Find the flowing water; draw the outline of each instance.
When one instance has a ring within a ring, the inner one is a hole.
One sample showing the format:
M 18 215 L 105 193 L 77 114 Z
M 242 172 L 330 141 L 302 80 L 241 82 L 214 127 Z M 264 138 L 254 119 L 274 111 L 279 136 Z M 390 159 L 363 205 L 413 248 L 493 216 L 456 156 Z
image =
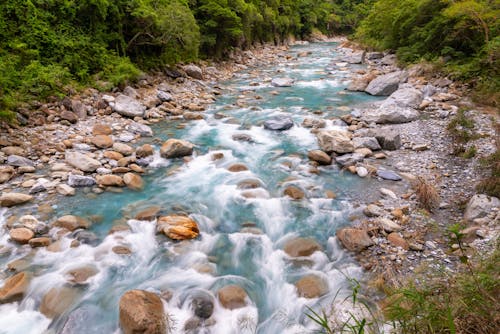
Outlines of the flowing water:
M 159 292 L 169 291 L 172 297 L 164 304 L 170 316 L 173 333 L 184 333 L 184 323 L 194 315 L 190 305 L 190 294 L 200 289 L 210 290 L 215 296 L 219 288 L 228 284 L 238 284 L 248 292 L 249 306 L 233 310 L 226 310 L 215 300 L 214 321 L 198 333 L 303 333 L 316 328 L 306 316 L 307 306 L 315 308 L 329 307 L 339 289 L 348 287 L 346 276 L 360 278 L 361 270 L 337 244 L 334 231 L 348 223 L 352 199 L 363 195 L 370 182 L 342 172 L 335 166 L 320 167 L 320 174 L 311 173 L 306 151 L 318 148 L 315 136 L 300 125 L 305 117 L 320 117 L 327 120 L 327 128 L 339 127 L 331 118 L 349 112 L 341 106 L 354 106 L 374 99 L 362 93 L 348 93 L 343 90 L 350 77 L 362 65 L 335 64 L 340 62 L 334 42 L 293 47 L 289 52 L 292 56 L 303 51 L 312 52 L 306 57 L 293 58 L 286 63 L 241 72 L 231 81 L 220 83 L 223 93 L 206 114 L 206 119 L 187 123 L 184 128 L 175 122 L 165 122 L 155 126 L 155 136 L 163 140 L 172 137 L 186 139 L 197 145 L 196 154 L 191 162 L 168 161 L 155 156 L 154 169 L 145 177 L 146 187 L 142 192 L 105 193 L 92 200 L 86 193 L 62 200 L 54 206 L 56 216 L 67 214 L 102 217 L 102 221 L 93 225 L 90 230 L 98 238 L 76 248 L 69 247 L 70 239 L 63 239 L 62 251 L 54 253 L 40 248 L 35 254 L 27 247 L 18 248 L 9 255 L 0 257 L 2 267 L 13 260 L 25 257 L 28 261 L 27 270 L 35 273 L 23 302 L 0 305 L 0 333 L 118 333 L 118 302 L 123 293 L 131 289 L 143 289 Z M 153 205 L 161 206 L 165 213 L 187 213 L 198 222 L 202 236 L 195 240 L 174 242 L 155 234 L 155 223 L 130 219 L 140 210 Z M 92 265 L 100 271 L 80 287 L 62 316 L 52 322 L 37 311 L 43 295 L 51 288 L 67 284 L 67 270 Z M 298 297 L 294 285 L 297 280 L 310 272 L 323 277 L 329 284 L 329 293 L 321 298 L 310 299 Z M 285 242 L 297 236 L 314 238 L 323 247 L 307 259 L 293 260 L 282 250 Z M 264 129 L 261 122 L 275 116 L 291 116 L 295 124 L 289 131 L 275 132 Z M 272 87 L 266 77 L 292 76 L 296 81 L 294 87 L 280 88 Z M 294 201 L 282 194 L 287 185 L 297 185 L 306 192 L 306 200 Z M 257 179 L 263 187 L 251 190 L 238 188 L 238 182 Z M 133 251 L 130 256 L 117 255 L 110 250 L 117 245 L 126 245 Z M 129 224 L 130 231 L 107 235 L 113 224 Z M 244 163 L 250 170 L 237 173 L 228 172 L 227 167 L 235 163 Z M 248 134 L 253 142 L 234 141 L 233 134 Z M 216 152 L 224 154 L 223 159 L 213 161 L 212 156 Z M 324 194 L 331 190 L 338 196 L 332 200 Z M 0 237 L 0 245 L 8 244 L 7 234 Z M 250 233 L 249 226 L 260 229 L 262 234 Z M 6 278 L 0 276 L 0 286 Z M 229 117 L 220 118 L 221 112 Z

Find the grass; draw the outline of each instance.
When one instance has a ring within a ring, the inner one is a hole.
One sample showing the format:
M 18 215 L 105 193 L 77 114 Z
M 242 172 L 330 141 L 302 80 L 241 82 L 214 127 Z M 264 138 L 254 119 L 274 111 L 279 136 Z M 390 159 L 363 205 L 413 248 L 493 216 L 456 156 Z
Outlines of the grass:
M 413 188 L 415 192 L 419 206 L 424 209 L 430 212 L 438 206 L 440 201 L 440 197 L 436 189 L 432 184 L 422 177 L 417 177 L 417 178 L 413 185 Z
M 484 168 L 488 170 L 489 176 L 480 182 L 477 187 L 477 191 L 495 197 L 500 198 L 500 124 L 496 124 L 496 136 L 497 140 L 496 145 L 496 151 L 487 157 L 482 159 L 481 160 L 481 164 Z
M 475 126 L 473 118 L 468 117 L 466 109 L 462 108 L 458 110 L 456 115 L 452 118 L 447 126 L 447 130 L 451 137 L 454 145 L 453 150 L 453 155 L 460 156 L 464 158 L 470 158 L 474 157 L 477 152 L 476 147 L 473 145 L 466 149 L 467 144 L 476 139 L 481 138 L 475 131 Z

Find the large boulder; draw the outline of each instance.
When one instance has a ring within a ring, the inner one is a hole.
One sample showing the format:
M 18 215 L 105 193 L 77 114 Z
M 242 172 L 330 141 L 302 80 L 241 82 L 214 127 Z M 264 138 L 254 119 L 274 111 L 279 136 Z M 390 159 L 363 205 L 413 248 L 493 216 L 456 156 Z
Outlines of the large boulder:
M 321 250 L 321 246 L 313 239 L 307 238 L 298 238 L 290 240 L 286 243 L 284 247 L 284 251 L 291 257 L 298 257 L 309 256 L 315 252 Z
M 200 67 L 199 67 L 195 65 L 191 64 L 189 65 L 188 65 L 183 68 L 187 75 L 191 77 L 199 80 L 203 80 L 203 73 Z
M 324 295 L 328 292 L 328 284 L 323 278 L 313 274 L 311 274 L 303 277 L 294 284 L 297 290 L 298 296 L 308 298 L 315 298 L 320 297 Z
M 353 143 L 351 140 L 351 135 L 349 132 L 340 130 L 322 130 L 317 133 L 317 137 L 321 150 L 322 150 L 328 153 L 334 152 L 339 153 L 348 153 L 353 152 L 355 148 Z
M 194 145 L 188 141 L 177 139 L 169 139 L 161 146 L 160 151 L 161 156 L 165 158 L 176 158 L 191 155 L 193 151 Z
M 174 215 L 170 215 L 164 216 L 158 218 L 157 226 L 157 230 L 162 232 L 171 239 L 176 240 L 183 240 L 196 238 L 199 234 L 199 229 L 197 223 L 191 218 L 186 216 Z
M 23 204 L 32 200 L 34 196 L 30 195 L 21 193 L 17 193 L 13 192 L 7 193 L 4 192 L 0 197 L 0 206 L 5 207 L 11 207 L 17 205 Z
M 269 130 L 278 131 L 282 131 L 290 129 L 294 125 L 293 120 L 289 117 L 285 116 L 279 116 L 269 119 L 264 122 L 264 128 Z
M 500 201 L 498 198 L 481 194 L 475 194 L 469 201 L 466 207 L 464 215 L 464 219 L 467 221 L 472 222 L 474 219 L 486 217 L 494 208 L 500 209 Z
M 356 149 L 359 148 L 367 148 L 373 151 L 382 149 L 378 141 L 375 137 L 356 137 L 354 138 L 353 139 L 353 143 Z
M 373 245 L 373 242 L 368 235 L 366 230 L 351 228 L 344 228 L 337 230 L 336 236 L 344 247 L 351 251 L 359 252 L 364 249 Z
M 65 154 L 65 159 L 68 164 L 74 167 L 85 172 L 94 172 L 97 168 L 101 167 L 101 163 L 97 160 L 90 157 L 82 153 L 74 151 L 67 151 Z
M 359 162 L 363 161 L 365 155 L 360 153 L 349 153 L 351 154 L 346 154 L 336 157 L 335 160 L 339 165 L 343 167 L 347 167 L 352 166 Z
M 22 299 L 29 285 L 30 277 L 28 273 L 24 272 L 20 272 L 11 277 L 6 280 L 4 284 L 0 289 L 0 304 L 13 302 Z
M 379 96 L 387 96 L 391 94 L 398 89 L 400 83 L 404 82 L 408 79 L 408 74 L 404 71 L 398 71 L 394 72 L 379 76 L 370 82 L 365 90 L 368 94 Z
M 112 147 L 113 151 L 114 151 L 123 155 L 124 156 L 128 156 L 133 154 L 134 153 L 134 149 L 130 146 L 126 144 L 122 143 L 114 143 Z
M 421 91 L 413 87 L 402 87 L 394 92 L 383 102 L 382 106 L 387 105 L 394 104 L 400 107 L 405 108 L 418 108 L 423 100 L 423 95 Z
M 284 78 L 276 78 L 272 79 L 271 84 L 272 86 L 277 87 L 289 87 L 293 85 L 294 83 L 294 79 L 286 77 Z
M 167 333 L 167 319 L 164 311 L 163 304 L 159 296 L 151 292 L 140 290 L 129 290 L 120 298 L 119 305 L 119 324 L 124 334 L 137 334 L 141 333 L 148 334 L 163 334 Z
M 221 304 L 224 308 L 231 309 L 235 309 L 243 307 L 247 305 L 247 301 L 246 300 L 248 296 L 246 292 L 242 287 L 235 285 L 229 285 L 222 288 L 218 291 L 218 297 Z
M 140 123 L 136 122 L 132 122 L 125 128 L 129 131 L 135 134 L 137 134 L 143 137 L 149 137 L 153 136 L 153 132 L 151 128 L 147 125 Z
M 75 288 L 63 286 L 64 287 L 54 288 L 50 289 L 43 297 L 39 309 L 42 314 L 49 318 L 55 318 L 61 315 L 70 309 L 70 307 L 75 301 L 79 295 L 79 291 Z
M 119 94 L 119 95 L 115 97 L 115 102 L 114 100 L 113 107 L 114 111 L 123 116 L 130 117 L 143 117 L 146 107 L 141 102 L 136 99 L 123 94 Z
M 404 105 L 407 103 L 411 103 L 410 98 L 406 101 L 401 102 L 401 104 L 395 99 L 390 98 L 385 101 L 376 109 L 368 109 L 363 112 L 361 119 L 367 122 L 373 122 L 379 124 L 390 123 L 394 124 L 405 123 L 413 121 L 417 119 L 420 115 L 419 111 L 411 107 Z

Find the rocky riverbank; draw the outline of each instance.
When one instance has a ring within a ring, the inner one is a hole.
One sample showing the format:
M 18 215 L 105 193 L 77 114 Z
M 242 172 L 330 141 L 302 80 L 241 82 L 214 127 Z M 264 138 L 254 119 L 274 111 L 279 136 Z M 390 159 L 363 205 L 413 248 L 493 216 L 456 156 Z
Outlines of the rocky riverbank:
M 337 238 L 344 247 L 353 252 L 366 270 L 388 282 L 426 266 L 456 268 L 460 254 L 444 235 L 447 227 L 464 219 L 468 225 L 465 232 L 470 250 L 485 251 L 498 238 L 500 214 L 498 199 L 474 194 L 474 186 L 483 176 L 477 159 L 495 151 L 497 115 L 484 114 L 468 101 L 463 88 L 445 78 L 429 76 L 425 67 L 418 66 L 404 70 L 397 67 L 394 55 L 379 53 L 366 53 L 346 44 L 338 49 L 343 58 L 330 66 L 345 71 L 354 71 L 352 66 L 364 63 L 367 69 L 357 69 L 347 90 L 388 97 L 382 101 L 353 110 L 343 110 L 347 115 L 330 120 L 318 114 L 304 119 L 302 126 L 316 135 L 319 149 L 308 151 L 310 175 L 321 173 L 324 166 L 338 165 L 346 173 L 374 179 L 375 191 L 362 194 L 353 201 L 356 208 L 351 216 L 352 227 L 337 230 Z M 187 65 L 142 78 L 136 86 L 104 93 L 89 89 L 80 95 L 45 104 L 35 104 L 35 111 L 22 111 L 19 117 L 25 127 L 5 127 L 0 139 L 0 191 L 0 206 L 10 207 L 5 231 L 18 247 L 57 251 L 64 247 L 75 247 L 96 241 L 87 229 L 100 218 L 68 215 L 47 219 L 60 197 L 85 192 L 90 199 L 104 192 L 142 191 L 144 175 L 159 156 L 168 159 L 182 158 L 187 164 L 197 149 L 191 142 L 174 138 L 161 142 L 151 127 L 158 122 L 175 122 L 179 128 L 206 117 L 205 109 L 225 92 L 216 83 L 231 77 L 237 70 L 248 69 L 256 87 L 263 81 L 277 88 L 295 85 L 289 78 L 259 78 L 258 67 L 270 64 L 280 64 L 308 54 L 290 54 L 285 47 L 263 47 L 255 50 L 235 53 L 229 63 Z M 161 302 L 155 294 L 134 290 L 124 295 L 120 305 L 120 320 L 125 331 L 150 326 L 163 329 L 169 324 L 145 321 L 148 315 L 161 313 Z M 156 231 L 172 240 L 192 239 L 203 233 L 195 220 L 182 215 L 166 214 L 157 206 L 137 213 L 136 219 L 148 221 L 156 220 Z M 462 107 L 468 107 L 467 117 L 474 120 L 476 135 L 473 144 L 478 154 L 472 160 L 451 155 L 455 145 L 445 129 Z M 28 285 L 31 274 L 23 271 L 27 264 L 18 260 L 8 264 L 8 270 L 17 274 L 9 278 L 0 292 L 0 302 L 8 302 L 21 298 Z M 298 280 L 295 285 L 300 297 L 315 298 L 324 295 L 329 289 L 319 276 L 309 275 Z M 219 302 L 227 309 L 245 307 L 249 298 L 242 287 L 229 285 L 218 291 Z M 291 257 L 308 257 L 321 248 L 314 240 L 298 238 L 285 244 L 284 251 Z M 50 319 L 63 312 L 53 303 L 54 297 L 66 293 L 50 290 L 42 300 L 40 310 Z M 427 210 L 421 209 L 417 186 L 432 185 L 438 196 Z M 278 117 L 263 122 L 264 129 L 272 131 L 285 131 L 295 126 L 291 118 Z M 210 295 L 200 297 L 200 308 L 194 307 L 198 322 L 211 316 L 214 303 Z M 82 268 L 69 274 L 70 280 L 81 284 L 96 273 L 96 269 Z M 297 186 L 288 186 L 282 194 L 296 201 L 306 200 L 307 192 Z M 143 314 L 134 319 L 129 306 L 144 304 Z M 263 186 L 247 181 L 248 197 L 258 197 L 254 189 Z M 127 256 L 132 251 L 126 246 L 114 246 L 112 252 Z M 227 168 L 234 173 L 248 170 L 244 164 L 233 164 Z M 244 91 L 236 103 L 238 107 L 250 105 Z M 127 225 L 115 225 L 109 233 L 127 229 Z M 11 246 L 0 247 L 1 255 L 13 252 Z M 240 135 L 234 141 L 253 141 L 251 137 Z M 258 228 L 247 226 L 245 232 L 262 233 Z M 326 121 L 335 123 L 335 130 L 325 129 Z M 223 158 L 220 153 L 213 153 L 213 160 Z M 335 193 L 327 192 L 325 198 L 335 198 Z M 72 241 L 67 245 L 62 239 L 69 236 Z M 72 299 L 73 290 L 68 290 L 67 299 Z M 213 116 L 224 118 L 224 113 L 218 112 Z M 162 147 L 156 149 L 144 139 Z

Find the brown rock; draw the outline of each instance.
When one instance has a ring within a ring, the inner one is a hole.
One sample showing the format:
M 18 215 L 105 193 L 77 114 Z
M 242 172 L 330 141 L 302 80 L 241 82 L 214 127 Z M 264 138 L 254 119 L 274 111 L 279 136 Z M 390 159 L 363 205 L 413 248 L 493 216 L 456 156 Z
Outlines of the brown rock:
M 158 229 L 164 233 L 168 237 L 174 240 L 183 240 L 196 238 L 199 234 L 199 229 L 197 224 L 194 220 L 189 217 L 185 216 L 173 215 L 163 216 L 158 219 Z
M 152 206 L 154 207 L 149 207 L 141 211 L 136 214 L 135 219 L 139 220 L 150 221 L 154 220 L 157 216 L 161 209 L 159 206 Z
M 119 246 L 114 246 L 112 249 L 113 252 L 120 255 L 130 255 L 132 252 L 130 248 L 125 246 L 123 246 L 117 245 Z
M 1 149 L 1 153 L 2 152 L 7 156 L 14 155 L 23 156 L 27 153 L 25 151 L 22 147 L 16 146 L 6 146 Z
M 291 257 L 298 257 L 309 256 L 315 252 L 321 250 L 321 246 L 314 240 L 309 238 L 297 238 L 287 242 L 284 247 L 284 251 Z
M 284 195 L 291 197 L 294 200 L 299 200 L 303 198 L 304 198 L 305 194 L 301 189 L 295 186 L 288 186 L 284 191 Z
M 0 304 L 14 302 L 22 299 L 29 285 L 29 282 L 31 277 L 28 273 L 24 272 L 20 272 L 9 278 L 5 282 L 2 288 L 0 288 Z
M 365 230 L 350 228 L 343 228 L 338 230 L 337 231 L 336 236 L 345 248 L 349 249 L 347 250 L 358 252 L 374 244 L 370 238 Z
M 85 219 L 85 218 L 72 215 L 64 215 L 66 216 L 59 217 L 53 224 L 53 226 L 58 227 L 60 227 L 66 229 L 70 231 L 73 231 L 79 228 L 81 228 L 85 229 L 89 228 L 91 224 L 89 220 Z
M 167 323 L 161 299 L 156 294 L 142 290 L 132 290 L 126 292 L 121 298 L 119 304 L 119 317 L 120 327 L 124 334 L 137 334 L 141 333 L 148 334 L 163 334 L 167 333 Z
M 134 149 L 130 146 L 126 144 L 122 143 L 114 143 L 112 147 L 114 151 L 120 153 L 125 156 L 129 156 L 133 154 L 134 153 Z
M 152 146 L 149 144 L 144 144 L 136 149 L 136 157 L 140 158 L 144 158 L 150 156 L 154 154 L 154 150 Z
M 253 189 L 262 187 L 262 184 L 260 180 L 256 179 L 245 179 L 247 180 L 240 181 L 237 186 L 238 189 Z
M 0 197 L 0 206 L 7 207 L 11 207 L 17 205 L 23 204 L 33 199 L 33 196 L 21 193 L 9 192 L 11 193 L 3 193 Z
M 79 294 L 77 289 L 63 286 L 64 287 L 52 288 L 46 293 L 42 299 L 40 307 L 40 312 L 49 318 L 53 318 L 57 317 L 61 315 L 70 308 L 70 307 L 75 301 Z
M 160 153 L 162 157 L 167 158 L 176 158 L 191 155 L 193 151 L 194 145 L 188 141 L 176 139 L 169 139 L 161 146 Z
M 130 172 L 132 170 L 128 167 L 116 167 L 112 169 L 112 173 L 117 174 L 122 174 Z
M 213 161 L 220 160 L 224 158 L 224 154 L 221 152 L 215 152 L 217 153 L 213 153 L 211 157 Z
M 117 161 L 123 158 L 123 155 L 121 153 L 114 151 L 105 151 L 103 154 L 104 157 L 108 159 L 115 160 Z
M 30 240 L 29 241 L 29 245 L 34 248 L 39 247 L 44 247 L 49 246 L 51 242 L 50 238 L 46 237 L 41 237 L 37 238 L 34 238 Z
M 310 160 L 318 162 L 320 164 L 327 165 L 331 164 L 332 158 L 326 153 L 320 150 L 312 150 L 308 152 L 308 157 Z
M 144 183 L 142 179 L 139 175 L 132 173 L 127 173 L 123 176 L 123 180 L 127 187 L 131 189 L 136 190 L 138 191 L 143 189 L 144 185 Z
M 409 248 L 409 244 L 404 238 L 400 236 L 400 234 L 396 232 L 391 232 L 387 237 L 388 241 L 394 246 L 403 248 L 404 250 L 408 250 Z
M 127 157 L 125 157 L 119 160 L 118 161 L 117 166 L 121 167 L 125 167 L 132 163 L 136 161 L 135 157 L 131 156 Z
M 144 169 L 138 165 L 136 164 L 130 164 L 129 166 L 130 170 L 135 172 L 138 173 L 144 173 Z
M 322 278 L 316 275 L 309 275 L 305 276 L 295 283 L 296 289 L 297 287 L 297 292 L 300 297 L 311 298 L 316 298 L 325 295 L 328 291 L 328 285 L 326 281 Z
M 10 238 L 15 241 L 22 244 L 27 244 L 34 236 L 35 235 L 33 231 L 27 228 L 23 227 L 19 228 L 17 228 L 10 230 Z
M 228 167 L 228 170 L 231 172 L 238 172 L 247 171 L 248 169 L 248 167 L 243 164 L 239 163 L 235 163 Z
M 93 128 L 92 133 L 94 136 L 101 135 L 111 135 L 113 131 L 111 127 L 105 124 L 96 124 Z
M 68 280 L 70 283 L 79 284 L 85 284 L 89 278 L 94 276 L 99 272 L 97 268 L 91 265 L 73 269 L 66 272 L 66 275 L 68 275 Z
M 60 117 L 62 120 L 66 120 L 70 122 L 71 123 L 76 123 L 78 120 L 78 116 L 74 113 L 70 111 L 65 110 L 61 112 Z
M 91 143 L 95 146 L 99 148 L 109 148 L 113 146 L 113 140 L 110 136 L 106 135 L 96 135 L 91 139 Z
M 218 297 L 220 302 L 222 306 L 228 309 L 235 309 L 243 307 L 247 305 L 246 298 L 247 298 L 247 294 L 245 290 L 239 286 L 235 285 L 228 285 L 218 290 Z
M 97 175 L 96 177 L 96 181 L 98 185 L 103 186 L 112 186 L 121 187 L 125 185 L 124 181 L 123 180 L 121 176 L 109 174 L 107 175 Z

